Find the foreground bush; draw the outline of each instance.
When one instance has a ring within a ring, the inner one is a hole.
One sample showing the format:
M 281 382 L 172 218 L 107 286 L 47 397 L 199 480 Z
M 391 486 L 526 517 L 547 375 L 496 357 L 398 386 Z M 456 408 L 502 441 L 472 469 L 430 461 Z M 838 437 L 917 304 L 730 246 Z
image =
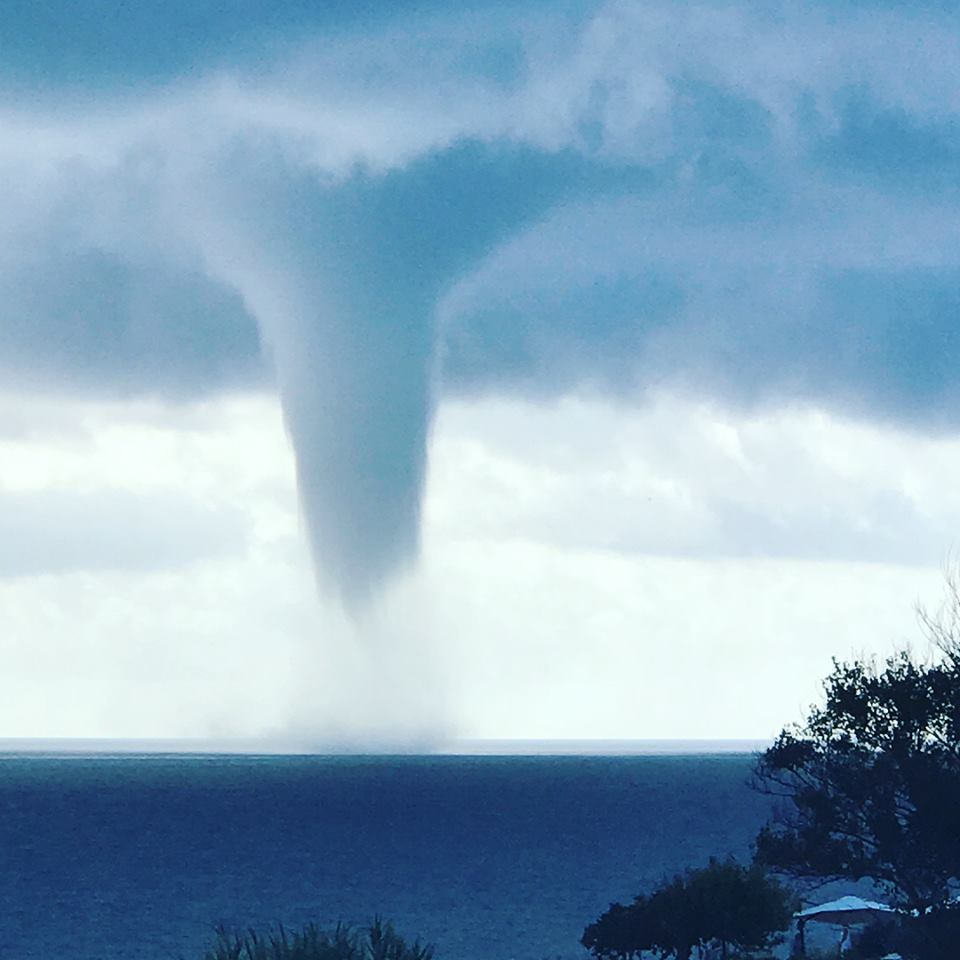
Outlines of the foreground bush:
M 391 924 L 377 918 L 366 928 L 355 928 L 339 923 L 333 930 L 325 931 L 311 923 L 301 930 L 291 932 L 280 926 L 264 932 L 249 930 L 243 933 L 232 932 L 221 926 L 216 929 L 216 943 L 205 955 L 204 960 L 433 960 L 433 945 L 422 945 L 417 941 L 410 945 L 394 930 Z
M 581 942 L 599 960 L 622 960 L 650 955 L 679 960 L 689 960 L 695 948 L 714 949 L 721 957 L 746 956 L 765 950 L 782 940 L 781 932 L 789 927 L 795 905 L 792 893 L 770 877 L 758 866 L 743 867 L 733 861 L 711 860 L 707 867 L 688 871 L 662 886 L 649 896 L 639 894 L 631 905 L 612 904 L 609 910 L 585 930 Z

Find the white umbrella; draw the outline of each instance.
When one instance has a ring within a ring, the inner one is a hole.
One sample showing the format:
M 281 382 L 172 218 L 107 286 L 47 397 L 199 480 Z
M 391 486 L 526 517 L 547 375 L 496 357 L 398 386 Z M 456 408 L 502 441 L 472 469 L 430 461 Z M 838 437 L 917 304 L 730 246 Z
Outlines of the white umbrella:
M 894 913 L 896 909 L 886 904 L 867 900 L 854 896 L 845 896 L 836 900 L 814 906 L 794 914 L 794 918 L 801 922 L 813 921 L 830 923 L 845 926 L 856 923 L 863 923 L 873 919 L 877 913 Z
M 879 914 L 888 914 L 898 912 L 888 905 L 854 896 L 845 896 L 836 900 L 811 907 L 794 914 L 798 924 L 799 944 L 801 955 L 805 949 L 804 929 L 807 922 L 820 922 L 839 925 L 844 929 L 838 950 L 842 950 L 842 946 L 848 935 L 848 927 L 853 924 L 858 924 L 867 922 Z

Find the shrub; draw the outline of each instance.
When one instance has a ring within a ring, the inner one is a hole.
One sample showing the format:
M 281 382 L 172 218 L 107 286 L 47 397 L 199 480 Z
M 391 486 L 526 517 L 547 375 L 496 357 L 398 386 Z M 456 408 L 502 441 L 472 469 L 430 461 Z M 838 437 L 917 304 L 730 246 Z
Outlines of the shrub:
M 339 923 L 331 930 L 324 930 L 314 924 L 309 924 L 297 931 L 289 932 L 281 925 L 262 932 L 252 929 L 242 932 L 234 932 L 221 925 L 216 928 L 216 942 L 204 955 L 204 960 L 433 960 L 433 945 L 421 945 L 419 939 L 410 945 L 396 932 L 391 924 L 378 917 L 368 927 L 361 929 Z
M 784 887 L 768 877 L 759 866 L 743 867 L 732 861 L 711 860 L 708 866 L 676 877 L 649 896 L 639 895 L 630 906 L 614 905 L 584 932 L 581 943 L 601 960 L 641 957 L 648 953 L 680 960 L 688 960 L 695 948 L 715 947 L 722 957 L 745 955 L 764 950 L 780 940 L 779 933 L 789 927 L 794 905 L 792 894 Z

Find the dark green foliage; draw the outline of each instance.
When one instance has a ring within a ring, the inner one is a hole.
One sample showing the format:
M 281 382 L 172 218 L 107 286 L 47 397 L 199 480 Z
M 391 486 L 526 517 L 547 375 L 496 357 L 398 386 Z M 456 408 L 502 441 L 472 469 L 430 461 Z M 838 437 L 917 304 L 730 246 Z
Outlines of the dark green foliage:
M 871 924 L 855 937 L 853 947 L 844 956 L 844 960 L 874 960 L 894 951 L 909 960 L 957 960 L 960 941 L 960 908 L 954 906 L 934 909 L 919 916 L 904 916 L 885 919 Z
M 956 960 L 960 949 L 960 908 L 953 906 L 946 906 L 931 910 L 921 917 L 908 920 L 903 927 L 903 940 L 893 944 L 904 957 L 915 957 L 919 960 Z
M 204 960 L 433 960 L 433 947 L 415 942 L 411 945 L 395 932 L 392 926 L 377 917 L 367 929 L 359 930 L 340 923 L 332 931 L 324 931 L 311 923 L 299 931 L 289 932 L 281 926 L 263 933 L 253 930 L 242 933 L 230 932 L 221 926 L 216 929 L 216 943 L 205 955 Z
M 584 932 L 581 943 L 599 958 L 642 958 L 644 954 L 688 960 L 694 947 L 717 946 L 723 956 L 744 955 L 748 952 L 766 948 L 779 939 L 777 934 L 789 926 L 794 906 L 792 896 L 786 888 L 769 878 L 759 866 L 743 867 L 732 861 L 711 860 L 708 866 L 677 876 L 649 896 L 639 895 L 630 906 L 615 904 Z
M 854 934 L 852 947 L 848 950 L 844 960 L 875 960 L 899 949 L 903 946 L 903 922 L 901 917 L 893 916 L 880 919 L 872 922 Z
M 960 691 L 960 665 L 951 653 L 926 665 L 903 652 L 881 665 L 836 663 L 825 683 L 825 705 L 813 708 L 803 726 L 785 729 L 758 761 L 757 786 L 789 801 L 776 819 L 765 827 L 757 839 L 757 857 L 766 866 L 798 877 L 859 880 L 867 877 L 885 888 L 900 905 L 919 910 L 948 902 L 950 883 L 960 877 Z

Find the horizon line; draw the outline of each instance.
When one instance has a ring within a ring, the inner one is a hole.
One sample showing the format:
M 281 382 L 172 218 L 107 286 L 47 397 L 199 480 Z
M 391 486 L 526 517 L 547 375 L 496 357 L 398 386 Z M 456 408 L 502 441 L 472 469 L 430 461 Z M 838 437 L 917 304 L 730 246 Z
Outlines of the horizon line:
M 335 756 L 492 756 L 674 756 L 751 754 L 764 751 L 773 740 L 756 738 L 459 738 L 433 741 L 335 740 L 296 738 L 245 738 L 171 737 L 167 738 L 9 737 L 0 739 L 0 756 L 162 755 Z

